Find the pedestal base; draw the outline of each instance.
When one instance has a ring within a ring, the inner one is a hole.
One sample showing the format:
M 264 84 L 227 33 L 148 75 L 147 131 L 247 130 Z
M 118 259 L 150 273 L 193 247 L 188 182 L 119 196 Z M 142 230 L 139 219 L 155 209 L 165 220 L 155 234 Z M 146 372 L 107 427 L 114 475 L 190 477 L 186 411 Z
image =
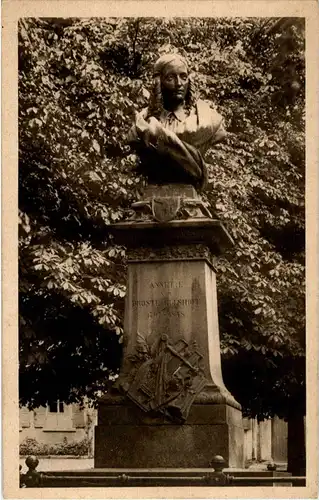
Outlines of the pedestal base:
M 106 405 L 102 403 L 99 409 L 98 425 L 95 430 L 95 468 L 205 468 L 209 467 L 214 455 L 222 455 L 225 459 L 228 467 L 243 468 L 243 431 L 241 411 L 225 404 L 209 405 L 193 404 L 186 424 L 178 425 L 166 420 L 165 417 L 151 418 L 134 405 Z

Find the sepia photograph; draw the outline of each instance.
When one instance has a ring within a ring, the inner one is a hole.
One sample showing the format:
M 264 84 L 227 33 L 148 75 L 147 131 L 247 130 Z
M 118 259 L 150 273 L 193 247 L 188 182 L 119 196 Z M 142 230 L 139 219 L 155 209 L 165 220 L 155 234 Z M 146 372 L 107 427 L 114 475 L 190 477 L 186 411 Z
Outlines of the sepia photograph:
M 82 495 L 95 488 L 126 488 L 128 498 L 138 486 L 140 497 L 147 488 L 166 487 L 171 493 L 190 486 L 195 497 L 202 487 L 209 487 L 209 497 L 224 494 L 238 497 L 238 488 L 280 497 L 280 490 L 291 498 L 309 484 L 309 435 L 307 350 L 310 335 L 306 315 L 306 87 L 306 16 L 200 16 L 196 15 L 82 16 L 74 8 L 72 16 L 19 16 L 16 25 L 17 49 L 17 201 L 18 205 L 17 362 L 17 435 L 20 499 L 31 488 L 34 496 L 58 489 L 84 488 Z

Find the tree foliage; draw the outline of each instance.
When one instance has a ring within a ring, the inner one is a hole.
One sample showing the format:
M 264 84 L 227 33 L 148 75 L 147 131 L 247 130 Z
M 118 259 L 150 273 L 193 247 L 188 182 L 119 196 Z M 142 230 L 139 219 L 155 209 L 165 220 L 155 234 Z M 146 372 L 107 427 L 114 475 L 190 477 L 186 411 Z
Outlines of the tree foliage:
M 94 400 L 118 371 L 123 330 L 123 300 L 125 293 L 125 249 L 117 246 L 109 235 L 108 225 L 122 219 L 145 183 L 135 172 L 136 158 L 125 142 L 134 112 L 147 104 L 153 63 L 160 54 L 173 50 L 182 53 L 189 60 L 201 97 L 212 101 L 224 117 L 229 134 L 226 141 L 208 152 L 209 186 L 204 195 L 205 202 L 226 225 L 236 244 L 217 261 L 220 327 L 224 377 L 229 388 L 241 403 L 246 414 L 263 418 L 275 413 L 287 417 L 292 412 L 304 412 L 305 373 L 304 360 L 305 335 L 304 272 L 304 191 L 305 169 L 304 146 L 304 27 L 302 19 L 286 18 L 157 18 L 27 19 L 19 21 L 19 112 L 20 342 L 20 402 L 33 407 L 57 398 L 66 402 L 81 401 L 84 395 Z

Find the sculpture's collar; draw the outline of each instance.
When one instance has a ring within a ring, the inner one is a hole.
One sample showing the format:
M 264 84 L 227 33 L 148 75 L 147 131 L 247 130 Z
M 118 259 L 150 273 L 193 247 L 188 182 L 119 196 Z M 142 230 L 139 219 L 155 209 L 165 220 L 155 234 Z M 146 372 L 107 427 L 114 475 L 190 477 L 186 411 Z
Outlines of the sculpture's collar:
M 181 105 L 180 107 L 173 111 L 168 111 L 164 109 L 161 117 L 162 118 L 165 120 L 171 120 L 169 119 L 176 118 L 178 121 L 183 122 L 186 118 L 187 116 L 183 107 Z

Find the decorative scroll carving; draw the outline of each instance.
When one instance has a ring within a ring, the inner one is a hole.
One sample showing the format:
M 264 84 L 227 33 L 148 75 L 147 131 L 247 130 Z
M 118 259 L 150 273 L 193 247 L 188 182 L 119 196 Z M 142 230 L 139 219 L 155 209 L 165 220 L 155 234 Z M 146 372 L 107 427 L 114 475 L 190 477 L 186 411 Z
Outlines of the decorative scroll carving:
M 146 221 L 167 222 L 171 220 L 184 220 L 190 218 L 198 218 L 209 217 L 213 216 L 205 206 L 200 198 L 188 198 L 181 196 L 161 196 L 155 195 L 150 198 L 138 201 L 132 204 L 132 208 L 135 212 L 130 220 L 141 221 Z
M 186 260 L 203 259 L 209 261 L 213 266 L 213 257 L 209 248 L 203 244 L 195 244 L 193 245 L 185 245 L 167 246 L 156 248 L 146 247 L 132 248 L 128 249 L 128 260 L 148 261 L 163 260 Z
M 142 335 L 138 335 L 137 342 L 134 352 L 128 357 L 129 368 L 121 375 L 118 387 L 124 391 L 129 398 L 144 411 L 163 414 L 170 419 L 182 423 L 186 421 L 191 406 L 197 394 L 204 388 L 207 383 L 201 364 L 203 356 L 199 353 L 195 342 L 190 344 L 183 339 L 173 343 L 167 335 L 162 335 L 158 341 L 151 346 Z

